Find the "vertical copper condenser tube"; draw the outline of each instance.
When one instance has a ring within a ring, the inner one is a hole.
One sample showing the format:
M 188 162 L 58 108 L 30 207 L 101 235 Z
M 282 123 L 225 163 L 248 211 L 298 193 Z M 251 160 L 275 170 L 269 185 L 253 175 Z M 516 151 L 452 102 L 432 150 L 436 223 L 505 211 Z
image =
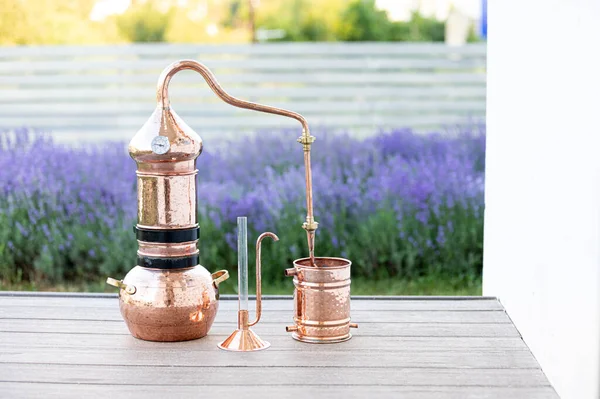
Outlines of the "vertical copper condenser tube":
M 304 155 L 307 214 L 306 219 L 302 227 L 307 231 L 307 237 L 310 261 L 313 266 L 315 265 L 314 250 L 315 232 L 318 227 L 318 223 L 314 220 L 313 207 L 312 178 L 310 154 L 311 145 L 314 141 L 316 137 L 310 135 L 308 124 L 305 118 L 296 112 L 246 101 L 233 97 L 222 88 L 213 74 L 206 66 L 194 60 L 182 60 L 174 63 L 165 69 L 159 78 L 157 93 L 159 103 L 161 103 L 164 110 L 168 110 L 170 106 L 168 92 L 168 86 L 173 75 L 182 70 L 192 70 L 201 74 L 211 89 L 220 99 L 229 104 L 236 107 L 293 118 L 301 123 L 302 127 L 302 134 L 297 141 L 303 145 Z

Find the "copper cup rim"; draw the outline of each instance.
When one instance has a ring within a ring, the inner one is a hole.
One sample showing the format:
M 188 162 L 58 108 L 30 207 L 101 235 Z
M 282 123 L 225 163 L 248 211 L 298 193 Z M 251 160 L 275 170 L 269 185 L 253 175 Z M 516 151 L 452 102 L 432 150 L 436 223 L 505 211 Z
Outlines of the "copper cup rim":
M 352 265 L 351 261 L 347 259 L 338 257 L 314 257 L 317 266 L 310 266 L 310 257 L 303 258 L 297 259 L 293 261 L 293 265 L 298 268 L 320 269 L 324 269 L 331 270 L 348 268 Z M 343 263 L 339 265 L 335 265 L 331 266 L 332 265 L 319 266 L 318 263 L 319 260 L 323 261 L 324 260 L 330 260 L 337 261 Z M 302 264 L 299 262 L 306 262 L 306 264 Z

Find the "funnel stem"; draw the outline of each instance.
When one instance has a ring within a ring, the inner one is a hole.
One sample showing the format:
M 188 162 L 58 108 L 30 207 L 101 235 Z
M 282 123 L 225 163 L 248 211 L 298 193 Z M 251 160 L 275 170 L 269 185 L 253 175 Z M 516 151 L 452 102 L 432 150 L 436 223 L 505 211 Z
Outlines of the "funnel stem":
M 248 310 L 248 265 L 247 242 L 247 217 L 237 217 L 238 229 L 238 280 L 239 302 L 239 311 Z

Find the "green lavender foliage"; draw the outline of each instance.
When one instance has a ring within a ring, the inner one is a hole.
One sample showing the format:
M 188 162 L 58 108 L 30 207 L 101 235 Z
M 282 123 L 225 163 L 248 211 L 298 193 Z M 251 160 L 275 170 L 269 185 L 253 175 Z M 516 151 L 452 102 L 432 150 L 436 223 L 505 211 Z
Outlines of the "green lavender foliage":
M 414 278 L 435 275 L 472 280 L 479 277 L 482 264 L 485 127 L 471 126 L 456 135 L 416 134 L 407 129 L 384 132 L 364 141 L 316 130 L 317 141 L 313 146 L 313 173 L 315 213 L 319 226 L 316 243 L 316 255 L 346 257 L 353 262 L 352 273 L 358 277 L 380 279 L 390 277 Z M 137 244 L 132 229 L 136 219 L 136 195 L 135 164 L 127 154 L 125 143 L 107 143 L 71 148 L 54 142 L 48 137 L 24 129 L 0 135 L 0 280 L 11 282 L 45 282 L 54 283 L 98 280 L 106 276 L 121 277 L 135 265 Z M 201 263 L 212 271 L 225 268 L 234 271 L 236 267 L 236 217 L 247 216 L 251 244 L 263 230 L 279 234 L 280 242 L 265 241 L 263 251 L 263 277 L 266 282 L 279 282 L 293 260 L 307 255 L 305 232 L 301 228 L 305 213 L 302 153 L 290 137 L 292 132 L 268 132 L 253 137 L 220 144 L 218 148 L 207 145 L 197 164 L 199 170 L 198 193 Z M 250 245 L 249 254 L 252 266 L 255 246 Z

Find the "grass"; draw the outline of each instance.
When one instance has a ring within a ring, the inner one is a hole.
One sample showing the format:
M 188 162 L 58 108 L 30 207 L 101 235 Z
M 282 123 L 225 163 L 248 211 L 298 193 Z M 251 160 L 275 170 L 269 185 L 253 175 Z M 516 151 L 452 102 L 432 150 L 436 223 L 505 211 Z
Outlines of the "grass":
M 481 295 L 481 280 L 469 278 L 445 278 L 430 276 L 425 276 L 413 279 L 401 279 L 395 278 L 374 280 L 361 277 L 352 279 L 352 295 L 405 295 L 476 296 Z M 116 292 L 116 288 L 106 285 L 103 279 L 98 281 L 75 283 L 68 283 L 53 285 L 26 283 L 14 283 L 0 282 L 0 290 L 7 291 L 42 291 L 65 292 Z M 263 285 L 263 295 L 291 295 L 293 291 L 292 280 L 284 282 Z M 236 294 L 236 284 L 235 279 L 231 278 L 221 285 L 220 293 L 225 294 Z M 251 292 L 253 283 L 251 282 Z

